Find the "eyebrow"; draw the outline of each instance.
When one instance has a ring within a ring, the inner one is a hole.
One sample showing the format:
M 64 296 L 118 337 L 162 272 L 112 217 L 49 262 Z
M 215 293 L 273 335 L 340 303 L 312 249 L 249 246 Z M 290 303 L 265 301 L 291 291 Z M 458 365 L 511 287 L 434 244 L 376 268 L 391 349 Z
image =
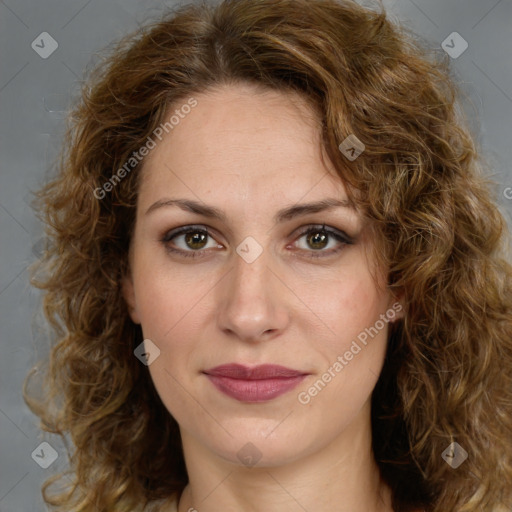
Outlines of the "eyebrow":
M 274 223 L 281 223 L 297 217 L 341 207 L 350 209 L 355 211 L 354 204 L 347 199 L 328 198 L 319 201 L 308 203 L 292 205 L 278 211 L 274 217 Z M 169 199 L 165 198 L 157 201 L 148 208 L 145 215 L 147 215 L 156 210 L 164 207 L 177 206 L 183 210 L 201 215 L 210 218 L 217 219 L 225 223 L 227 218 L 224 212 L 219 209 L 194 200 L 186 199 Z

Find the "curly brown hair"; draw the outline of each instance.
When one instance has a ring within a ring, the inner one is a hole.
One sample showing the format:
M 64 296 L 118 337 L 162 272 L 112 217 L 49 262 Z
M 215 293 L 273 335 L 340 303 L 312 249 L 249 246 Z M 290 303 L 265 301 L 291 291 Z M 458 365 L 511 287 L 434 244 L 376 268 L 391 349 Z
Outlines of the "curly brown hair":
M 43 430 L 69 436 L 75 448 L 70 455 L 70 485 L 52 496 L 48 488 L 66 475 L 55 475 L 43 485 L 44 500 L 60 511 L 136 511 L 182 491 L 188 481 L 177 423 L 162 404 L 146 368 L 132 354 L 143 338 L 140 326 L 131 321 L 121 289 L 134 222 L 141 161 L 105 192 L 105 186 L 162 122 L 170 106 L 223 84 L 250 83 L 265 89 L 299 92 L 319 114 L 324 146 L 350 196 L 371 223 L 377 261 L 387 269 L 389 289 L 402 296 L 406 314 L 390 331 L 387 357 L 372 400 L 373 451 L 383 477 L 392 489 L 394 510 L 404 512 L 420 506 L 432 512 L 503 511 L 512 508 L 512 266 L 504 260 L 506 226 L 492 196 L 479 151 L 457 107 L 460 94 L 443 52 L 430 50 L 405 28 L 390 22 L 384 10 L 368 10 L 349 0 L 227 0 L 217 5 L 197 3 L 180 8 L 122 40 L 91 75 L 71 119 L 57 176 L 38 193 L 38 209 L 47 226 L 47 248 L 33 278 L 34 285 L 44 290 L 44 311 L 56 334 L 45 374 L 45 399 L 37 399 L 28 392 L 29 375 L 24 387 L 25 400 L 39 417 Z M 468 459 L 455 471 L 440 455 L 454 441 L 467 451 Z M 349 162 L 338 147 L 352 133 L 366 145 L 363 155 Z

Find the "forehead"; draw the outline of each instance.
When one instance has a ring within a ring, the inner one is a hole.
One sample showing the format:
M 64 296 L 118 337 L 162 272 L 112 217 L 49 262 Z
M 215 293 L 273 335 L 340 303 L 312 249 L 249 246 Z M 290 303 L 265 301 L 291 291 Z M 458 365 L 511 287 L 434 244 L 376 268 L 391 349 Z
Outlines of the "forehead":
M 226 199 L 230 196 L 257 197 L 265 201 L 272 197 L 286 201 L 296 201 L 304 196 L 313 194 L 317 198 L 327 195 L 346 198 L 344 186 L 322 150 L 320 121 L 311 106 L 299 95 L 285 91 L 259 90 L 246 83 L 222 87 L 194 96 L 198 104 L 187 114 L 182 114 L 179 121 L 169 133 L 165 133 L 145 161 L 140 192 L 142 202 L 149 201 L 162 192 L 193 192 L 200 198 L 217 197 Z M 186 103 L 186 99 L 174 103 L 166 116 L 166 120 Z

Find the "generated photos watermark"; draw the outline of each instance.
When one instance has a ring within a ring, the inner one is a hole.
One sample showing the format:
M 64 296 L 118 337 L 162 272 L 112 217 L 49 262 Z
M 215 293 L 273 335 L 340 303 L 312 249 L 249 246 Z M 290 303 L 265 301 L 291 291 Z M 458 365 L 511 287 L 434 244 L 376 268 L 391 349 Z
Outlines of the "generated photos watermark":
M 108 180 L 104 182 L 102 186 L 94 189 L 93 193 L 96 198 L 100 200 L 106 197 L 107 193 L 112 191 L 121 181 L 125 177 L 149 154 L 151 150 L 155 148 L 157 144 L 154 139 L 162 140 L 164 133 L 168 133 L 174 129 L 191 111 L 198 103 L 196 99 L 192 97 L 188 99 L 188 101 L 173 112 L 176 114 L 171 116 L 168 121 L 159 125 L 146 140 L 146 141 L 138 150 L 133 152 L 131 156 Z
M 366 328 L 358 334 L 357 340 L 353 340 L 350 347 L 343 355 L 339 355 L 336 359 L 314 384 L 305 391 L 301 391 L 297 396 L 299 403 L 306 405 L 310 403 L 313 397 L 317 396 L 326 386 L 334 378 L 344 369 L 355 356 L 361 352 L 363 348 L 367 346 L 369 338 L 373 339 L 389 322 L 394 320 L 398 312 L 402 311 L 403 307 L 399 302 L 395 302 L 385 313 L 380 315 L 380 319 L 375 322 L 373 326 Z

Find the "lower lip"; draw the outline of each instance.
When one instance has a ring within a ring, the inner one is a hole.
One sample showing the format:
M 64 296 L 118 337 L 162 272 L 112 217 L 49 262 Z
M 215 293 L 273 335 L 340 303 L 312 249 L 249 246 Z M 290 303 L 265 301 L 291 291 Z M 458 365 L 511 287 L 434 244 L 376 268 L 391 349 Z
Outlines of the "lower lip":
M 269 401 L 295 388 L 307 375 L 301 375 L 296 377 L 278 378 L 273 378 L 257 380 L 249 380 L 235 379 L 227 377 L 207 375 L 207 376 L 216 388 L 225 394 L 233 398 L 243 402 L 251 402 L 255 403 Z

